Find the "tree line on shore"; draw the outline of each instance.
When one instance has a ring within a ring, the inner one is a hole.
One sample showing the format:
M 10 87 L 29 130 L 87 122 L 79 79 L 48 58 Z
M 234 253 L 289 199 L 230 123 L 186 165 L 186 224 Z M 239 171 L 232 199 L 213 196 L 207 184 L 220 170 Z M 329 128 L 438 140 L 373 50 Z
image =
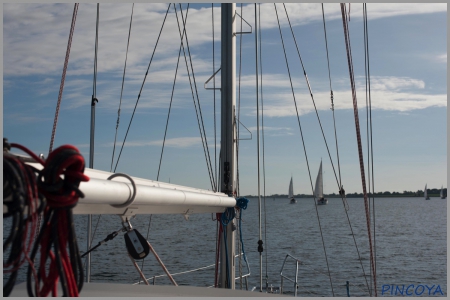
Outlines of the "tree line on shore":
M 424 190 L 410 191 L 406 191 L 406 190 L 402 192 L 389 192 L 391 191 L 380 192 L 370 193 L 367 195 L 370 197 L 374 196 L 375 197 L 424 197 Z M 427 189 L 427 195 L 431 197 L 440 197 L 440 189 L 434 188 L 432 189 Z M 363 193 L 347 193 L 346 196 L 348 198 L 363 198 Z M 340 198 L 340 194 L 332 193 L 330 194 L 325 194 L 324 197 L 327 198 Z M 310 198 L 313 196 L 310 194 L 298 194 L 293 196 L 296 198 Z M 265 197 L 282 198 L 287 198 L 287 194 L 275 194 Z M 447 188 L 443 189 L 444 196 L 447 196 Z M 249 195 L 245 197 L 256 197 L 258 196 Z

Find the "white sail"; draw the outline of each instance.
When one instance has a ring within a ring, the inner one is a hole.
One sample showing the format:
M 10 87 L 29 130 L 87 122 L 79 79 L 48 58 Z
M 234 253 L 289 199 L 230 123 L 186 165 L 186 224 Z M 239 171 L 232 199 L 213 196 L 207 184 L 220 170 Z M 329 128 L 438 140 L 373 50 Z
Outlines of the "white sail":
M 288 198 L 290 199 L 294 197 L 293 186 L 293 180 L 291 175 L 290 185 L 289 183 Z
M 323 198 L 323 184 L 322 167 L 322 161 L 321 161 L 318 174 L 317 177 L 315 187 L 315 193 L 314 193 L 317 198 Z
M 443 198 L 443 186 L 441 186 L 440 197 L 442 200 Z
M 424 190 L 424 198 L 427 199 L 428 198 L 427 193 L 427 185 L 426 183 Z

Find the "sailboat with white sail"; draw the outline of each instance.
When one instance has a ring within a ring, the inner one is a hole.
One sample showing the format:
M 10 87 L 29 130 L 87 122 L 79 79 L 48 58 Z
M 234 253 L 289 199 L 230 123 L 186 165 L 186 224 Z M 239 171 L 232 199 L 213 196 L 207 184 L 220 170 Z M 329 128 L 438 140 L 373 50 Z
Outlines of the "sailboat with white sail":
M 427 194 L 427 185 L 426 183 L 424 190 L 424 196 L 425 200 L 430 200 L 430 198 Z
M 440 197 L 442 199 L 446 199 L 446 196 L 444 194 L 443 186 L 441 186 Z
M 291 178 L 288 191 L 288 199 L 290 199 L 290 204 L 295 204 L 297 202 L 295 198 L 294 199 L 293 184 L 293 179 L 291 175 Z
M 315 197 L 317 197 L 317 205 L 324 205 L 328 204 L 328 200 L 324 198 L 323 191 L 323 182 L 322 165 L 322 161 L 321 161 L 318 174 L 316 180 L 315 188 L 314 193 Z

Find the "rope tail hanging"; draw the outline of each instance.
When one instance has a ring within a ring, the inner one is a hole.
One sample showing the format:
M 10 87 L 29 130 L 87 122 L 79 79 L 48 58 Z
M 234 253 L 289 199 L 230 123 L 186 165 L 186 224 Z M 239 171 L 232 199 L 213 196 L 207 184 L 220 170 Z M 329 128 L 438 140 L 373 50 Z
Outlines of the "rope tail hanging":
M 371 102 L 370 79 L 369 52 L 368 37 L 367 10 L 367 5 L 365 2 L 363 5 L 364 33 L 365 39 L 365 48 L 366 82 L 366 93 L 367 127 L 367 136 L 368 158 L 369 194 L 372 187 L 372 208 L 373 228 L 374 250 L 374 262 L 373 266 L 374 284 L 376 289 L 376 243 L 375 216 L 374 179 L 373 149 L 373 142 L 372 125 Z M 369 210 L 370 208 L 370 198 L 369 200 Z
M 58 97 L 57 105 L 55 115 L 51 138 L 49 149 L 49 153 L 52 152 L 56 130 L 57 125 L 60 106 L 64 85 L 67 67 L 68 65 L 69 58 L 71 46 L 73 34 L 75 27 L 76 18 L 78 9 L 79 3 L 75 3 L 74 5 L 74 9 L 72 19 L 68 42 L 65 59 L 62 75 Z
M 366 219 L 368 234 L 370 253 L 370 259 L 372 271 L 372 275 L 374 282 L 374 293 L 377 297 L 376 280 L 374 270 L 375 270 L 374 261 L 373 247 L 372 242 L 372 236 L 370 226 L 370 216 L 368 198 L 366 186 L 365 174 L 361 140 L 358 110 L 355 84 L 353 68 L 351 51 L 350 42 L 350 37 L 349 33 L 347 16 L 346 11 L 345 4 L 341 3 L 341 9 L 347 53 L 350 80 L 351 84 L 353 104 L 355 123 L 358 151 L 360 165 L 360 169 L 362 184 L 364 200 Z
M 326 50 L 327 56 L 327 60 L 329 79 L 330 91 L 331 105 L 331 109 L 333 113 L 333 117 L 334 129 L 336 145 L 336 151 L 338 167 L 339 180 L 338 184 L 339 188 L 339 193 L 344 206 L 344 209 L 351 233 L 354 243 L 358 257 L 359 262 L 361 266 L 364 276 L 369 294 L 371 294 L 371 292 L 365 271 L 362 261 L 360 253 L 353 229 L 348 213 L 349 209 L 344 189 L 343 188 L 340 169 L 340 161 L 338 147 L 338 142 L 336 126 L 334 105 L 333 92 L 331 82 L 331 75 L 329 59 L 328 50 L 328 44 L 327 39 L 325 17 L 323 3 L 322 5 L 322 11 L 324 30 Z

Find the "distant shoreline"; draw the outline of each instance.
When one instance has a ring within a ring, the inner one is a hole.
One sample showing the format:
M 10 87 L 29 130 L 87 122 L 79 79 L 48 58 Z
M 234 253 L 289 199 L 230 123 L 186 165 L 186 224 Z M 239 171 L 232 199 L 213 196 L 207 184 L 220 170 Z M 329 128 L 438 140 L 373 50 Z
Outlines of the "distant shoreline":
M 374 197 L 377 198 L 403 198 L 407 197 L 409 198 L 413 197 L 422 198 L 423 194 L 422 195 L 412 194 L 375 194 Z M 273 195 L 267 195 L 264 197 L 269 198 L 288 198 L 288 196 L 286 195 L 280 194 L 277 194 Z M 363 194 L 351 193 L 353 194 L 346 194 L 346 198 L 363 198 Z M 297 195 L 294 195 L 294 198 L 311 198 L 314 196 L 310 195 L 301 194 Z M 327 194 L 329 195 L 324 195 L 325 198 L 340 198 L 340 195 L 334 194 Z M 254 198 L 258 198 L 258 196 L 256 195 L 247 195 L 242 197 Z M 439 193 L 435 194 L 428 194 L 429 197 L 440 197 Z M 368 196 L 371 198 L 374 196 L 370 195 Z

